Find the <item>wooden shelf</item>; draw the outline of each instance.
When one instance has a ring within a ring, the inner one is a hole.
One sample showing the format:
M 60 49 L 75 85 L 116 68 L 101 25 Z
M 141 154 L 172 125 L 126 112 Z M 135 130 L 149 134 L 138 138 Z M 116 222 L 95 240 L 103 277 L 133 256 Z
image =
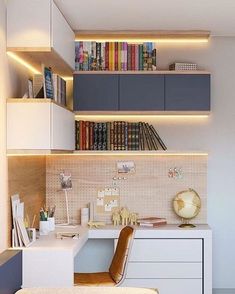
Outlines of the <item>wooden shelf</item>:
M 71 112 L 73 112 L 73 111 L 69 109 L 65 106 L 51 99 L 45 98 L 8 98 L 7 101 L 7 103 L 52 103 L 57 105 Z
M 146 75 L 152 74 L 157 75 L 157 74 L 161 75 L 162 74 L 166 75 L 179 74 L 191 74 L 189 75 L 196 74 L 207 74 L 207 75 L 211 73 L 207 71 L 200 70 L 188 71 L 190 70 L 184 71 L 177 71 L 163 70 L 145 71 L 139 71 L 129 70 L 127 71 L 76 71 L 72 74 L 76 75 L 79 74 L 79 75 L 86 74 L 121 74 L 125 75 L 126 74 L 148 74 Z
M 200 30 L 138 30 L 140 31 L 134 30 L 122 30 L 124 31 L 116 30 L 117 31 L 109 30 L 79 30 L 75 32 L 76 40 L 87 41 L 133 41 L 131 42 L 138 41 L 149 41 L 158 42 L 164 41 L 166 42 L 170 40 L 174 41 L 178 41 L 182 40 L 186 42 L 188 41 L 197 42 L 195 41 L 202 42 L 207 42 L 210 35 L 210 31 Z
M 51 67 L 54 73 L 56 73 L 61 76 L 71 76 L 74 70 L 72 67 L 67 64 L 53 48 L 11 48 L 11 47 L 6 49 L 11 52 L 12 52 L 22 59 L 28 63 L 41 73 L 42 69 L 41 64 L 45 64 L 47 67 Z
M 106 155 L 112 156 L 116 156 L 114 155 L 121 156 L 119 155 L 128 156 L 177 156 L 194 156 L 192 155 L 201 156 L 207 156 L 208 154 L 209 153 L 198 151 L 182 151 L 162 150 L 149 150 L 123 151 L 108 151 L 110 150 L 104 151 L 84 150 L 77 150 L 73 152 L 73 154 L 78 155 L 103 155 L 108 156 Z
M 107 150 L 103 151 L 85 150 L 66 151 L 62 150 L 7 150 L 7 155 L 10 156 L 33 156 L 56 155 L 61 155 L 68 156 L 66 155 L 75 156 L 208 156 L 208 152 L 196 151 L 184 151 L 162 150 L 147 150 L 125 151 L 115 151 Z

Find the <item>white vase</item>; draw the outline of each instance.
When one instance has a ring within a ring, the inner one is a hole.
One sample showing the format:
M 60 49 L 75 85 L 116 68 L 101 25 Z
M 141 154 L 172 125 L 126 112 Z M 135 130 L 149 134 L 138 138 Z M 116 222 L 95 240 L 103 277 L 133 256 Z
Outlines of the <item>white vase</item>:
M 40 221 L 39 226 L 39 234 L 42 235 L 48 235 L 48 234 L 50 231 L 49 225 L 49 221 Z

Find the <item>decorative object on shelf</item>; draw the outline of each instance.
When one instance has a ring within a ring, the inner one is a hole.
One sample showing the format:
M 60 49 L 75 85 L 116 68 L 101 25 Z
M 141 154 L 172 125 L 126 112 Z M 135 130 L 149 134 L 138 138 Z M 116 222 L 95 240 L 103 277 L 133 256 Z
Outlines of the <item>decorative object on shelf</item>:
M 43 80 L 44 98 L 46 98 L 53 99 L 54 95 L 53 82 L 53 75 L 52 71 L 50 67 L 46 67 L 43 65 L 42 64 L 43 72 Z
M 75 136 L 76 142 L 76 150 L 115 150 L 113 151 L 122 150 L 156 150 L 161 149 L 166 150 L 167 148 L 163 142 L 155 128 L 153 126 L 143 122 L 133 123 L 121 121 L 107 122 L 103 122 L 96 123 L 88 121 L 75 121 L 76 128 L 76 132 Z
M 69 207 L 68 206 L 68 191 L 72 189 L 72 185 L 71 174 L 66 175 L 64 171 L 62 172 L 61 172 L 59 176 L 61 188 L 64 192 L 65 194 L 66 212 L 67 222 L 59 225 L 70 225 Z
M 181 63 L 177 62 L 177 63 L 170 64 L 169 69 L 169 70 L 182 71 L 191 71 L 195 70 L 196 72 L 197 68 L 197 64 L 193 63 Z
M 125 71 L 130 70 L 149 71 L 156 70 L 156 51 L 155 44 L 151 42 L 146 42 L 139 44 L 132 44 L 125 42 L 104 42 L 86 41 L 88 42 L 80 41 L 76 41 L 75 44 L 75 69 L 78 71 Z
M 129 215 L 129 219 L 130 225 L 137 225 L 137 223 L 138 213 L 131 212 Z
M 127 207 L 123 207 L 120 212 L 121 219 L 122 223 L 122 225 L 128 225 L 129 221 L 130 212 Z
M 197 192 L 193 189 L 189 188 L 190 189 L 179 192 L 174 198 L 173 201 L 173 207 L 175 212 L 178 216 L 182 218 L 182 224 L 178 227 L 185 228 L 192 228 L 196 226 L 194 225 L 189 223 L 189 219 L 190 220 L 197 216 L 200 211 L 201 207 L 201 201 L 200 197 Z
M 168 176 L 169 178 L 178 179 L 182 179 L 183 177 L 183 173 L 182 168 L 178 167 L 173 167 L 175 168 L 169 168 L 168 172 Z
M 120 225 L 121 217 L 119 210 L 120 209 L 115 209 L 112 215 L 112 217 L 113 225 L 116 226 Z
M 118 161 L 117 164 L 117 172 L 120 173 L 131 174 L 135 173 L 135 165 L 134 161 Z
M 99 228 L 105 226 L 105 222 L 95 221 L 89 221 L 88 224 L 89 228 Z
M 137 221 L 140 226 L 149 227 L 157 227 L 162 225 L 166 225 L 167 223 L 167 222 L 166 218 L 152 217 L 148 217 L 144 218 L 139 218 Z

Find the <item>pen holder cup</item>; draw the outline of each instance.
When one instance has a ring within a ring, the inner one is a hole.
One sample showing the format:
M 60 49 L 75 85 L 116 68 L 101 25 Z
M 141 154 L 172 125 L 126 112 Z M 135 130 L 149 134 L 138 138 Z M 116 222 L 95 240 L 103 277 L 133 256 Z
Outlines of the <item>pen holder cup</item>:
M 54 231 L 55 229 L 55 218 L 53 217 L 49 217 L 48 219 L 49 225 L 49 229 L 50 231 Z
M 39 226 L 39 234 L 42 235 L 48 235 L 49 231 L 50 233 L 49 221 L 40 221 Z
M 36 240 L 36 229 L 34 228 L 27 228 L 27 230 L 30 242 L 35 242 Z

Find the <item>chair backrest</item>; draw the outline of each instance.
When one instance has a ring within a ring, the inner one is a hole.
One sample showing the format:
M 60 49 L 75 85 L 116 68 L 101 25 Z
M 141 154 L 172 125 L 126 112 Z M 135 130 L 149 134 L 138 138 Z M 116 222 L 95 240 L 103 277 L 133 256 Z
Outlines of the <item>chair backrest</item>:
M 119 283 L 124 277 L 126 265 L 128 260 L 128 256 L 130 253 L 130 251 L 134 234 L 134 230 L 131 226 L 126 226 L 121 230 L 115 252 L 109 269 L 109 273 L 112 278 L 115 282 L 115 283 Z

